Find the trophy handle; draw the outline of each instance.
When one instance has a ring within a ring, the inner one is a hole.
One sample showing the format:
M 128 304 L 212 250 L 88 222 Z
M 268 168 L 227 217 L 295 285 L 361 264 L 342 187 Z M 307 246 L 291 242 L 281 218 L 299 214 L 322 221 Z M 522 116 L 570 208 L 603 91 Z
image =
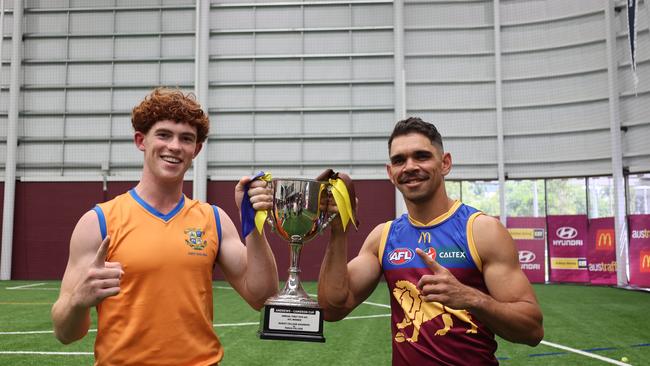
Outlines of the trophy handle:
M 273 232 L 276 232 L 276 230 L 273 219 L 272 220 L 273 210 L 268 209 L 267 212 L 266 222 L 271 228 Z
M 338 213 L 334 212 L 336 213 L 332 213 L 328 218 L 321 226 L 319 230 L 319 233 L 323 234 L 322 233 L 331 223 L 335 218 L 339 216 Z
M 328 215 L 328 219 L 321 225 L 319 229 L 319 233 L 322 234 L 323 232 L 339 214 L 335 212 L 330 215 Z M 332 185 L 328 183 L 326 187 L 326 188 L 329 195 L 332 189 Z

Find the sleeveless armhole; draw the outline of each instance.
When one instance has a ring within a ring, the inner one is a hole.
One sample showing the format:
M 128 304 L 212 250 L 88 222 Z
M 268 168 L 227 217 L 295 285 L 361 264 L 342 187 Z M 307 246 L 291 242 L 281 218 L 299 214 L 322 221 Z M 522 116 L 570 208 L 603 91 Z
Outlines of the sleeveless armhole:
M 471 256 L 476 266 L 481 273 L 482 271 L 482 261 L 480 257 L 477 249 L 475 243 L 473 235 L 473 225 L 474 221 L 479 215 L 484 214 L 481 212 L 474 212 L 469 218 L 467 224 L 467 234 L 466 232 L 467 238 L 468 247 Z
M 106 222 L 105 216 L 101 208 L 97 204 L 93 209 L 96 213 L 98 217 L 99 224 L 102 240 L 104 240 L 105 239 L 107 235 L 107 231 Z
M 212 205 L 214 213 L 215 219 L 216 228 L 218 237 L 217 256 L 218 256 L 220 252 L 220 248 L 222 239 L 222 235 L 220 219 L 220 218 L 217 205 Z
M 392 220 L 385 223 L 383 229 L 382 227 L 382 232 L 381 236 L 377 256 L 378 254 L 378 258 L 380 266 L 381 267 L 382 266 L 383 256 L 388 235 L 393 222 Z

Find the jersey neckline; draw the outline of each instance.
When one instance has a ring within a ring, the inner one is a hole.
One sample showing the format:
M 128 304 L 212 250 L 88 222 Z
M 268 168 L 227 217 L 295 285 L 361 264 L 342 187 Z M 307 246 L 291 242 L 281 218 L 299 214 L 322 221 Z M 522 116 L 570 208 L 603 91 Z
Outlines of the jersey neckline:
M 443 222 L 453 215 L 458 209 L 461 205 L 461 202 L 457 199 L 453 204 L 449 209 L 449 210 L 434 219 L 428 223 L 422 223 L 414 219 L 409 215 L 407 213 L 407 218 L 412 225 L 418 227 L 428 227 L 432 226 L 437 225 Z
M 166 222 L 172 219 L 184 206 L 186 196 L 182 195 L 177 205 L 169 212 L 165 214 L 159 211 L 149 204 L 143 199 L 138 195 L 134 187 L 128 192 L 134 200 L 146 210 L 153 215 L 161 219 Z

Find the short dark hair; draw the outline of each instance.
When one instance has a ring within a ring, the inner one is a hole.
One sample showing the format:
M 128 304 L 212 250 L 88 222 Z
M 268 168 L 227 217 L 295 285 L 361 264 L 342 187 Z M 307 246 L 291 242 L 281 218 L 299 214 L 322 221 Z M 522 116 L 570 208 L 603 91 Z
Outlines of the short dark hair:
M 392 142 L 395 137 L 406 135 L 412 133 L 418 133 L 424 135 L 431 141 L 432 145 L 439 147 L 443 151 L 443 146 L 442 137 L 437 128 L 433 124 L 424 121 L 420 118 L 416 117 L 410 117 L 406 119 L 398 121 L 388 141 L 388 148 L 390 152 Z

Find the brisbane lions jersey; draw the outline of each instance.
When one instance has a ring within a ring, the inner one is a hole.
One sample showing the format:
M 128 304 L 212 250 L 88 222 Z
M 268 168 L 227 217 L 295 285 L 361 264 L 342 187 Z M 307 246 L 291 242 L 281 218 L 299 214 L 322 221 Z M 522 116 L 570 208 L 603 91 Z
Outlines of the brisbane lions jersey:
M 450 308 L 436 302 L 426 302 L 416 286 L 421 277 L 432 272 L 414 251 L 418 247 L 448 270 L 462 283 L 488 293 L 482 274 L 482 265 L 476 249 L 472 235 L 473 220 L 482 212 L 456 201 L 450 210 L 426 225 L 409 218 L 407 214 L 385 224 L 381 239 L 379 251 L 380 263 L 390 292 L 393 365 L 499 365 L 494 355 L 497 345 L 492 332 L 466 310 Z
M 120 284 L 121 290 L 118 295 L 104 299 L 98 306 L 98 328 L 95 346 L 96 365 L 212 365 L 218 363 L 223 355 L 223 348 L 213 328 L 213 301 L 212 278 L 213 269 L 220 245 L 221 229 L 217 207 L 184 197 L 169 213 L 161 213 L 147 203 L 133 189 L 109 201 L 98 205 L 94 209 L 98 216 L 102 238 L 111 237 L 106 261 L 120 262 L 124 271 Z

